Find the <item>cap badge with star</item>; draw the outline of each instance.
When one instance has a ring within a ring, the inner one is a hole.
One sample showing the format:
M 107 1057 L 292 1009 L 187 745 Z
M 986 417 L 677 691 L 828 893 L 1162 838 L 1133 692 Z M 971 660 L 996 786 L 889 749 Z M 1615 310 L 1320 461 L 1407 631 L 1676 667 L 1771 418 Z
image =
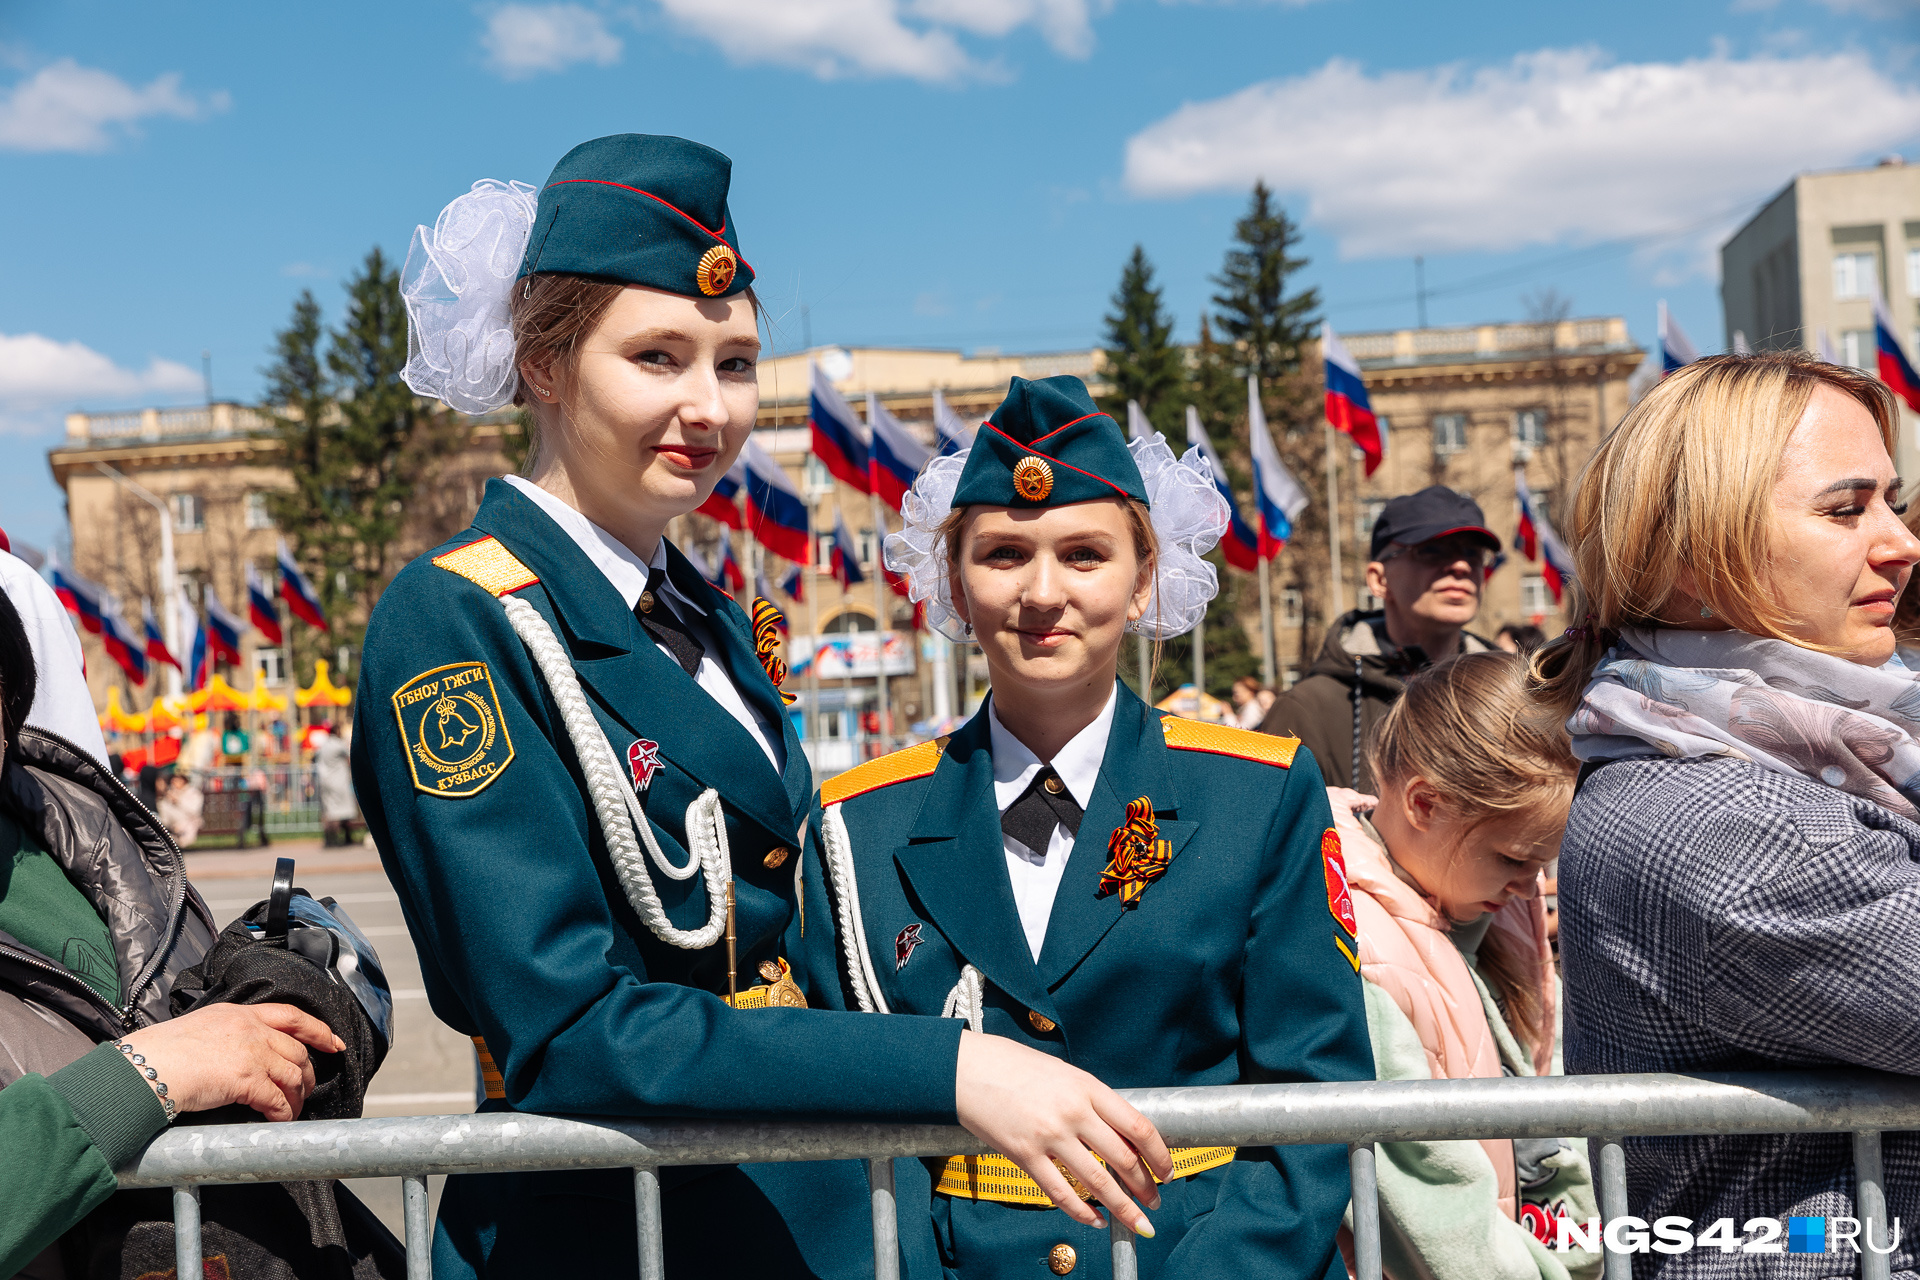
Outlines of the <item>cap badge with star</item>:
M 975 504 L 1021 508 L 1061 506 L 1104 498 L 1127 498 L 1148 506 L 1146 487 L 1119 424 L 1096 405 L 1082 380 L 1068 374 L 1036 380 L 1013 377 L 1006 399 L 981 426 L 970 449 L 952 503 L 957 508 Z

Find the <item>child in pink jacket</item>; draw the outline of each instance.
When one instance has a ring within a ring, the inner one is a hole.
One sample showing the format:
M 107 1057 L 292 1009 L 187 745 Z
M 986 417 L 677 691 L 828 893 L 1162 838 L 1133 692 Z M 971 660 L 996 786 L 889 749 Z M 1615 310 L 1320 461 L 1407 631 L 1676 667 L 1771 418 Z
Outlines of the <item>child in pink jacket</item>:
M 1538 882 L 1557 853 L 1573 790 L 1574 765 L 1562 733 L 1540 730 L 1525 695 L 1523 662 L 1510 654 L 1490 652 L 1462 655 L 1414 677 L 1368 742 L 1369 771 L 1379 782 L 1379 798 L 1329 788 L 1359 927 L 1359 953 L 1378 1079 L 1450 1079 L 1559 1073 L 1558 985 Z M 1597 1212 L 1582 1138 L 1381 1143 L 1378 1162 L 1385 1271 L 1396 1280 L 1584 1280 L 1599 1273 L 1597 1253 L 1554 1250 L 1556 1216 L 1582 1223 Z

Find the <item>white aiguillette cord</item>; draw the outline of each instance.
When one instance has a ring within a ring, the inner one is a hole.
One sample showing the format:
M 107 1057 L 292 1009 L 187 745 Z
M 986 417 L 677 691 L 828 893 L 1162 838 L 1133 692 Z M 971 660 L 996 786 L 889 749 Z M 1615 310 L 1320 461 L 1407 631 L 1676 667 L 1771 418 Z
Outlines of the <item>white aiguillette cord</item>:
M 510 624 L 527 647 L 555 699 L 585 777 L 590 798 L 615 871 L 631 905 L 650 931 L 668 944 L 693 951 L 719 942 L 728 929 L 732 883 L 731 864 L 721 799 L 717 789 L 708 788 L 688 806 L 685 825 L 691 857 L 683 868 L 672 864 L 662 850 L 625 772 L 581 689 L 571 661 L 544 618 L 525 600 L 507 594 L 499 598 Z M 661 874 L 680 882 L 703 870 L 710 907 L 707 923 L 697 930 L 680 930 L 669 921 L 640 851 L 640 840 Z
M 853 864 L 850 838 L 839 803 L 826 807 L 822 824 L 826 869 L 836 889 L 835 912 L 849 983 L 861 1012 L 890 1013 L 890 1009 L 881 990 L 868 947 Z M 984 980 L 978 968 L 964 963 L 958 981 L 945 999 L 941 1016 L 963 1018 L 971 1031 L 982 1032 L 984 1007 Z

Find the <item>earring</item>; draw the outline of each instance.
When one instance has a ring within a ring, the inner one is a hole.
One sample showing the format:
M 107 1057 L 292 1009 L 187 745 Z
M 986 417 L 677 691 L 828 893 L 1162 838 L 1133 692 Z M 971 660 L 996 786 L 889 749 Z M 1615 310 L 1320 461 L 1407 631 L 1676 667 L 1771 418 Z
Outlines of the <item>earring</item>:
M 1699 614 L 1702 619 L 1709 619 L 1714 616 L 1712 608 L 1704 602 L 1702 602 L 1700 608 Z
M 544 398 L 549 398 L 552 393 L 550 389 L 544 388 L 536 388 L 537 394 Z

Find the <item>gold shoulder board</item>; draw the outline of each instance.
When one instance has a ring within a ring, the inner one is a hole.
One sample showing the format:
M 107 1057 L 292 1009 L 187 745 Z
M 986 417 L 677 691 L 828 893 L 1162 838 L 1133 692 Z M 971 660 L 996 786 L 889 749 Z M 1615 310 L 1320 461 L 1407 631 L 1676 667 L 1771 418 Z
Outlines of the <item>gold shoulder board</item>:
M 487 537 L 433 558 L 433 564 L 470 580 L 497 597 L 537 583 L 539 578 L 494 537 Z
M 827 781 L 822 788 L 822 804 L 833 805 L 862 794 L 901 782 L 927 776 L 934 772 L 948 740 L 944 737 L 918 744 L 862 764 Z
M 1164 715 L 1162 721 L 1165 744 L 1172 749 L 1226 755 L 1289 769 L 1300 742 L 1297 737 L 1285 737 Z

